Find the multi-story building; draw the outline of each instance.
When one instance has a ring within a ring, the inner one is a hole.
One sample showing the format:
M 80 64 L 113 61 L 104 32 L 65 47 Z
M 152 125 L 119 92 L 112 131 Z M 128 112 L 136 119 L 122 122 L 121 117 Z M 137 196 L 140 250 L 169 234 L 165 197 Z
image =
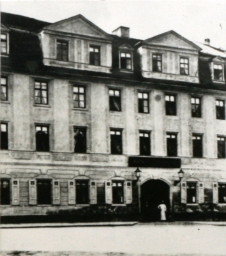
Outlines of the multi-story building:
M 226 212 L 226 83 L 226 53 L 209 45 L 209 39 L 203 44 L 195 44 L 173 31 L 169 31 L 146 40 L 132 39 L 129 35 L 129 27 L 120 27 L 108 34 L 81 15 L 75 16 L 52 24 L 17 15 L 1 13 L 1 93 L 0 110 L 1 132 L 0 170 L 1 174 L 1 216 L 58 214 L 61 210 L 69 211 L 91 206 L 109 206 L 113 209 L 139 209 L 142 214 L 157 218 L 157 206 L 163 199 L 167 205 L 168 213 L 204 213 L 208 211 Z M 137 182 L 137 168 L 142 172 Z

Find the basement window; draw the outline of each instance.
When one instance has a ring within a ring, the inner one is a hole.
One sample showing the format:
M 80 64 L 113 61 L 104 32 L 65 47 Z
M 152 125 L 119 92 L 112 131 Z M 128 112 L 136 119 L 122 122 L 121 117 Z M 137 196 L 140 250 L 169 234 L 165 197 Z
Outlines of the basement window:
M 190 204 L 188 203 L 192 204 L 197 203 L 197 183 L 195 182 L 187 182 L 187 203 Z
M 74 127 L 74 152 L 77 153 L 86 153 L 87 149 L 86 140 L 86 127 Z
M 37 182 L 37 203 L 41 205 L 46 204 L 51 204 L 52 202 L 52 181 L 49 179 L 38 179 Z
M 113 204 L 123 204 L 124 202 L 124 181 L 112 181 L 112 198 Z
M 105 194 L 105 182 L 97 182 L 97 204 L 102 205 L 100 204 L 104 204 L 106 203 Z
M 110 130 L 111 144 L 111 154 L 122 154 L 122 130 L 116 129 L 112 129 Z
M 76 203 L 79 204 L 88 204 L 89 202 L 89 180 L 76 180 Z
M 226 183 L 219 183 L 218 186 L 218 202 L 221 203 L 226 203 Z
M 110 111 L 121 111 L 121 91 L 116 89 L 109 89 L 109 105 Z
M 0 205 L 10 205 L 10 180 L 8 179 L 1 179 L 0 182 Z

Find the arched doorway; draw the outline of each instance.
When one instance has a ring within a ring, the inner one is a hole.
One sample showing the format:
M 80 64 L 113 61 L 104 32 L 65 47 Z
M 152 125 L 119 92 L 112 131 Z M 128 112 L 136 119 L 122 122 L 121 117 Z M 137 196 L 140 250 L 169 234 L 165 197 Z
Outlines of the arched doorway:
M 158 207 L 159 204 L 163 201 L 164 201 L 167 207 L 167 215 L 169 214 L 170 206 L 170 188 L 168 184 L 161 180 L 156 180 L 152 179 L 147 181 L 141 185 L 141 212 L 143 220 L 152 221 L 156 221 L 160 220 L 160 213 Z

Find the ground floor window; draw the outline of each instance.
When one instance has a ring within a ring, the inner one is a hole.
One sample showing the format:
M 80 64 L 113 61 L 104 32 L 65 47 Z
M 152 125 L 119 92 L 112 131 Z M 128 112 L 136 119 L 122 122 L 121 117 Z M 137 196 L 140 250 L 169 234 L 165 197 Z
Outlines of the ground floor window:
M 0 189 L 0 205 L 9 205 L 10 203 L 10 180 L 8 179 L 1 179 L 0 186 L 1 186 Z
M 124 202 L 124 182 L 122 181 L 112 181 L 112 194 L 113 204 L 123 204 Z
M 98 182 L 97 185 L 97 204 L 105 204 L 105 183 L 103 182 Z
M 76 180 L 76 203 L 79 204 L 88 204 L 89 202 L 89 180 Z
M 222 183 L 218 184 L 218 198 L 219 196 L 218 201 L 220 203 L 226 203 L 226 183 Z
M 187 203 L 197 203 L 197 188 L 196 184 L 197 186 L 196 182 L 188 182 L 187 185 Z
M 52 202 L 52 181 L 48 179 L 39 179 L 41 180 L 37 180 L 37 203 L 40 204 L 51 204 Z

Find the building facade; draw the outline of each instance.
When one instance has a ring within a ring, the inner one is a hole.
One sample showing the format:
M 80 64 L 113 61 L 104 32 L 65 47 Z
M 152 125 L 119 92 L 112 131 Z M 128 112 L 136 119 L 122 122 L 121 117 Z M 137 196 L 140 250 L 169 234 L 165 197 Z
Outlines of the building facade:
M 1 132 L 0 170 L 1 174 L 1 216 L 21 216 L 57 214 L 61 211 L 80 210 L 84 208 L 100 207 L 138 211 L 143 216 L 158 219 L 157 205 L 164 200 L 168 209 L 168 216 L 185 213 L 194 214 L 215 212 L 226 214 L 226 70 L 226 53 L 209 45 L 208 39 L 204 44 L 195 44 L 173 31 L 169 31 L 146 40 L 132 39 L 129 35 L 129 27 L 120 27 L 108 34 L 81 15 L 76 16 L 52 24 L 17 15 L 2 13 L 1 36 L 1 93 L 0 110 Z M 135 176 L 137 168 L 141 171 L 140 179 Z M 178 176 L 179 171 L 183 176 Z

